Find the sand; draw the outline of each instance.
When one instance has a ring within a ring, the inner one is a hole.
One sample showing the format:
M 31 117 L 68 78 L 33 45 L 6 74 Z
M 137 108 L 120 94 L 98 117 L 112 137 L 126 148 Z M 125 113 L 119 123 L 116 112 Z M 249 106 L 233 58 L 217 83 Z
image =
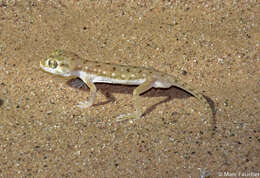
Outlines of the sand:
M 260 34 L 260 7 L 258 1 L 145 1 L 106 1 L 84 0 L 14 1 L 1 0 L 0 5 L 0 160 L 0 177 L 184 177 L 231 176 L 235 177 L 250 176 L 260 176 L 260 52 L 259 48 Z M 117 117 L 134 111 L 132 96 L 133 86 L 98 84 L 98 95 L 94 106 L 87 109 L 79 109 L 76 104 L 87 99 L 90 91 L 85 87 L 79 89 L 71 86 L 71 80 L 54 76 L 40 70 L 39 61 L 55 49 L 63 49 L 75 52 L 83 58 L 105 62 L 150 67 L 175 75 L 208 97 L 216 114 L 214 121 L 214 134 L 210 139 L 204 138 L 208 134 L 209 120 L 203 106 L 193 97 L 178 88 L 163 89 L 152 89 L 143 95 L 143 104 L 144 116 L 138 120 L 118 121 Z

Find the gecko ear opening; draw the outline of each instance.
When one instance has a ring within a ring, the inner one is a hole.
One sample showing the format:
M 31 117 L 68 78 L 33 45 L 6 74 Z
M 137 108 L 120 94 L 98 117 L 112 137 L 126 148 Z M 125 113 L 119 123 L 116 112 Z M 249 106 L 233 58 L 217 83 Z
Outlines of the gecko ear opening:
M 48 65 L 49 67 L 54 69 L 57 68 L 58 64 L 56 60 L 49 59 L 48 61 Z

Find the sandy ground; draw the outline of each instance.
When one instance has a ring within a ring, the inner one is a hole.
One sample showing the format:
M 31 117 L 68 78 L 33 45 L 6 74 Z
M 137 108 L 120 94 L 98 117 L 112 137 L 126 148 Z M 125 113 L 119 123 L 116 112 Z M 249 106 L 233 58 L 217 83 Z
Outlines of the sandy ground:
M 64 0 L 54 1 L 0 0 L 0 157 L 0 177 L 179 177 L 234 176 L 260 176 L 260 49 L 260 5 L 255 1 L 198 1 L 194 0 L 184 1 L 146 1 L 102 1 Z M 204 111 L 204 107 L 193 97 L 178 88 L 173 87 L 167 90 L 153 89 L 143 95 L 143 103 L 144 117 L 139 120 L 117 122 L 117 116 L 133 112 L 132 92 L 134 87 L 116 85 L 98 84 L 98 95 L 95 105 L 88 109 L 81 109 L 76 107 L 77 102 L 86 100 L 90 90 L 73 88 L 69 81 L 41 71 L 39 67 L 39 61 L 55 49 L 65 49 L 76 53 L 86 59 L 132 65 L 152 67 L 179 77 L 191 86 L 210 98 L 212 107 L 216 111 L 214 135 L 210 139 L 206 139 L 210 119 Z

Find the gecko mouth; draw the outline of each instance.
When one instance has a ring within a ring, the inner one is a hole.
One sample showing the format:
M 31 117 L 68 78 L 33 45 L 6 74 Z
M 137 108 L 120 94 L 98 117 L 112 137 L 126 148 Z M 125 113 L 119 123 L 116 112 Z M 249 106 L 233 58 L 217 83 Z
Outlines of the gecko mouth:
M 44 67 L 45 63 L 45 60 L 41 60 L 40 62 L 40 66 L 41 68 Z
M 46 62 L 47 61 L 44 60 L 40 61 L 40 67 L 43 71 L 55 74 L 58 74 L 58 71 L 54 69 L 47 67 L 46 66 Z
M 46 61 L 41 61 L 40 63 L 40 67 L 44 72 L 51 73 L 57 75 L 61 75 L 66 77 L 71 76 L 71 73 L 69 72 L 64 72 L 59 70 L 59 68 L 55 68 L 55 69 L 48 67 L 46 67 Z

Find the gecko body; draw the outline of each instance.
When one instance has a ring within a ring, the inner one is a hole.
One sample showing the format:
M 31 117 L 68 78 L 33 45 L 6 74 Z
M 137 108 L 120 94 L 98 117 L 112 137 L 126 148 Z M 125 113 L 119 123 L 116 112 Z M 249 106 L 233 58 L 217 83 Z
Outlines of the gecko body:
M 136 111 L 134 115 L 138 118 L 142 116 L 141 107 L 141 100 L 140 95 L 151 88 L 168 88 L 172 86 L 178 87 L 191 94 L 199 100 L 205 107 L 210 117 L 212 117 L 210 105 L 204 96 L 195 90 L 193 89 L 176 77 L 163 72 L 161 72 L 152 68 L 140 67 L 99 62 L 96 61 L 84 60 L 74 53 L 62 50 L 55 50 L 45 59 L 40 62 L 40 66 L 43 70 L 56 75 L 60 75 L 65 77 L 74 76 L 79 77 L 90 89 L 90 96 L 88 100 L 84 102 L 79 102 L 79 107 L 84 108 L 90 107 L 94 103 L 97 91 L 96 87 L 94 83 L 107 83 L 127 85 L 138 85 L 133 92 L 133 97 Z

